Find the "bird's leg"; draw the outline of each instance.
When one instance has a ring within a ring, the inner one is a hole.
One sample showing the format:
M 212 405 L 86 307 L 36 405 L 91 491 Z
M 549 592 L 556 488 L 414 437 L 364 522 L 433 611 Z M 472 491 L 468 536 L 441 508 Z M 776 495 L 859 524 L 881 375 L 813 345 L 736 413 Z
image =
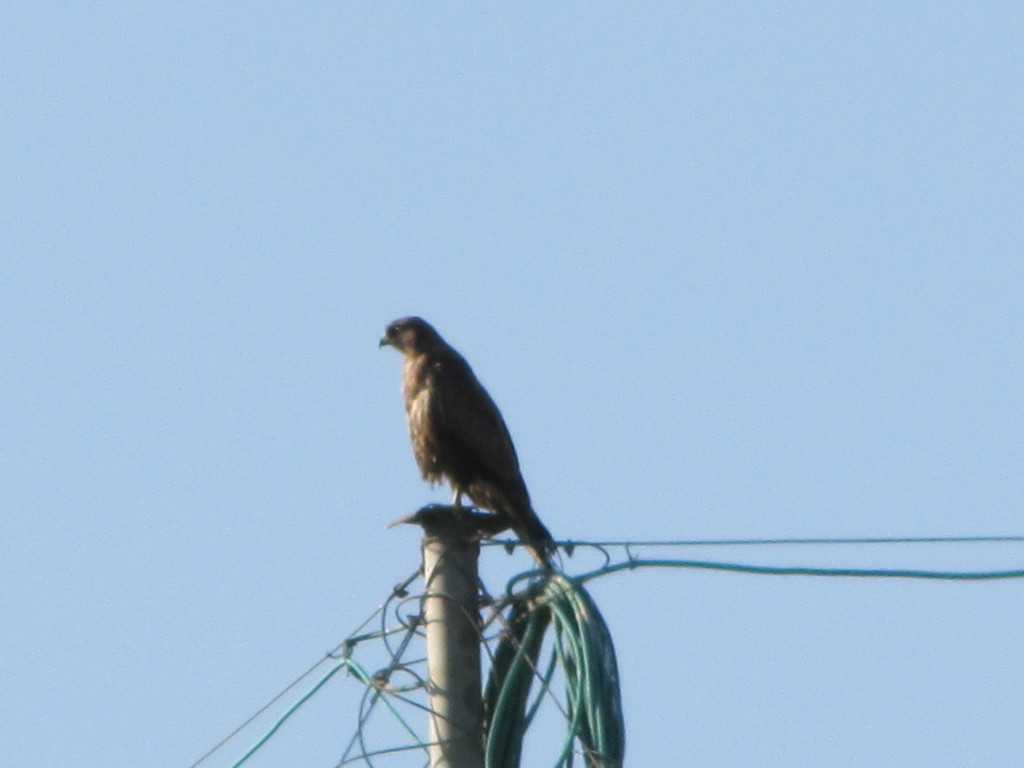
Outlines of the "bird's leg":
M 458 485 L 453 485 L 453 499 L 452 504 L 453 514 L 456 519 L 463 519 L 465 507 L 462 504 L 462 495 L 463 491 Z

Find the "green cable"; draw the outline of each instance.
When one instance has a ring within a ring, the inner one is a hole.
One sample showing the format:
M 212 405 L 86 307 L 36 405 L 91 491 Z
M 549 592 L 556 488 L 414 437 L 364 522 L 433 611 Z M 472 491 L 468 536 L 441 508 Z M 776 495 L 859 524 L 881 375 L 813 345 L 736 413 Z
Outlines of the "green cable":
M 376 689 L 371 676 L 357 663 L 349 659 L 343 659 L 330 670 L 305 694 L 283 713 L 273 725 L 231 768 L 238 768 L 267 743 L 270 739 L 294 713 L 298 710 L 330 680 L 336 673 L 343 669 L 348 669 L 369 689 Z M 383 701 L 392 714 L 412 737 L 418 742 L 419 740 L 414 731 L 386 698 L 382 697 Z
M 540 690 L 530 710 L 535 711 L 546 694 L 555 668 L 560 668 L 564 677 L 567 726 L 564 742 L 554 765 L 563 768 L 572 764 L 575 744 L 579 743 L 587 768 L 621 768 L 624 751 L 624 731 L 618 673 L 610 632 L 595 604 L 577 580 L 555 575 L 522 591 L 509 593 L 510 610 L 508 622 L 495 653 L 485 695 L 486 709 L 490 713 L 485 729 L 487 768 L 519 768 L 526 727 L 533 718 L 523 716 L 534 680 L 540 680 Z M 553 629 L 552 658 L 543 674 L 536 670 L 536 661 L 543 642 L 543 633 L 549 627 Z
M 543 701 L 550 696 L 555 672 L 560 668 L 565 682 L 566 737 L 555 768 L 572 765 L 573 745 L 579 743 L 587 768 L 621 768 L 624 753 L 625 735 L 618 670 L 611 634 L 596 604 L 583 587 L 586 581 L 615 572 L 643 568 L 688 568 L 768 575 L 926 579 L 933 580 L 989 580 L 1024 578 L 1024 570 L 950 572 L 921 570 L 793 567 L 763 566 L 711 561 L 632 558 L 573 577 L 556 574 L 520 587 L 523 582 L 537 577 L 536 570 L 512 578 L 506 587 L 508 618 L 492 662 L 485 692 L 485 752 L 487 768 L 519 768 L 523 741 Z M 374 702 L 381 700 L 419 749 L 425 747 L 409 724 L 359 664 L 345 657 L 316 682 L 312 688 L 282 714 L 265 734 L 231 768 L 239 768 L 342 668 L 351 671 L 373 696 Z M 408 626 L 349 637 L 349 648 L 362 641 L 406 632 L 405 644 L 410 639 Z M 550 657 L 543 671 L 537 666 L 549 629 L 553 634 Z M 539 683 L 537 693 L 530 695 L 535 681 Z M 378 755 L 401 750 L 384 749 Z
M 237 768 L 244 763 L 263 746 L 292 715 L 339 671 L 349 665 L 347 659 L 334 667 L 325 675 L 304 695 L 287 710 L 275 723 L 237 762 L 233 764 L 231 768 Z
M 1024 578 L 1024 569 L 997 571 L 973 571 L 961 572 L 897 569 L 820 568 L 808 567 L 782 567 L 753 565 L 708 561 L 661 559 L 635 559 L 606 566 L 573 578 L 582 583 L 597 577 L 624 570 L 653 567 L 705 569 L 767 575 L 785 575 L 840 577 L 898 578 L 940 580 L 990 580 Z

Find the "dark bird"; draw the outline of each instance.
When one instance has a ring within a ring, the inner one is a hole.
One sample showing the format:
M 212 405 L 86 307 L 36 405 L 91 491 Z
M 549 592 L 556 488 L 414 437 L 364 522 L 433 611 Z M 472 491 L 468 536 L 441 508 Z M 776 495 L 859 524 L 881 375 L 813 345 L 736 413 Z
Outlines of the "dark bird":
M 533 510 L 510 434 L 497 407 L 464 358 L 444 340 L 430 324 L 417 317 L 408 317 L 391 322 L 380 342 L 380 346 L 391 345 L 404 355 L 402 390 L 413 451 L 423 477 L 433 485 L 447 479 L 454 493 L 453 507 L 460 507 L 462 494 L 466 494 L 475 504 L 504 518 L 542 566 L 548 570 L 555 547 L 551 535 Z

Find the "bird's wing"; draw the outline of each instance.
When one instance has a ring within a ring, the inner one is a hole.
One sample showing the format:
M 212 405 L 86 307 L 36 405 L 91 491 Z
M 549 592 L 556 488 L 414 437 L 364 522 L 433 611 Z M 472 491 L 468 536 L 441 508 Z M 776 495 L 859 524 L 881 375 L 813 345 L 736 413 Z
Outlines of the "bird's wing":
M 474 455 L 488 470 L 501 477 L 519 477 L 518 459 L 508 430 L 498 408 L 474 375 L 468 364 L 460 357 L 446 357 L 435 362 L 430 372 L 431 382 L 430 407 L 436 423 L 449 439 L 458 441 L 463 449 Z
M 543 568 L 549 569 L 554 546 L 550 533 L 533 511 L 520 471 L 517 456 L 507 427 L 496 405 L 463 359 L 455 353 L 433 361 L 429 375 L 430 409 L 432 420 L 442 440 L 456 444 L 458 452 L 471 457 L 483 471 L 483 477 L 466 489 L 475 503 L 507 517 L 514 529 Z

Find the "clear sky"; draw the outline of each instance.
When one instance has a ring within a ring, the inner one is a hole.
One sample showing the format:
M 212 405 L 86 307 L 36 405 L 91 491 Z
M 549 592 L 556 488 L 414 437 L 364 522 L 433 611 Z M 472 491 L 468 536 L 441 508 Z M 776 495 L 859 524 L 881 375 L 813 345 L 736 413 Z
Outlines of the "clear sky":
M 1024 11 L 1019 3 L 219 3 L 31 2 L 8 6 L 0 24 L 0 352 L 0 741 L 9 766 L 160 766 L 184 768 L 358 625 L 418 563 L 417 532 L 385 524 L 448 493 L 421 483 L 408 445 L 398 389 L 400 358 L 376 343 L 388 320 L 422 314 L 469 359 L 508 420 L 538 512 L 557 537 L 583 540 L 1024 534 L 1024 505 Z M 794 579 L 685 571 L 618 573 L 591 586 L 618 643 L 632 766 L 869 766 L 1018 768 L 1024 760 L 1024 582 L 969 583 Z M 1024 546 L 679 549 L 664 554 L 773 564 L 977 569 L 1022 567 Z M 283 730 L 275 753 L 252 765 L 334 766 L 354 724 L 340 703 L 353 684 L 339 679 L 305 720 Z M 487 549 L 484 569 L 525 570 L 528 556 Z M 247 738 L 208 765 L 225 766 L 253 741 Z

